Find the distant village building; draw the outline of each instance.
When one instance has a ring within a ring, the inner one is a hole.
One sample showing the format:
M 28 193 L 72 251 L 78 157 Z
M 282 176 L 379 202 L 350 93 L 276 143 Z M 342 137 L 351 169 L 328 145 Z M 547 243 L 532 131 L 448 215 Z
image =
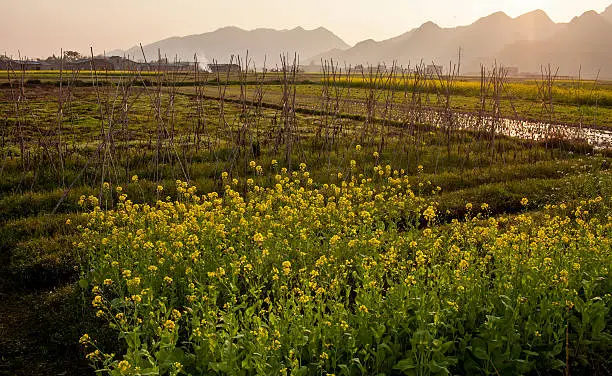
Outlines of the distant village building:
M 93 69 L 100 72 L 121 70 L 132 71 L 146 70 L 151 71 L 178 71 L 193 70 L 195 64 L 185 62 L 169 63 L 166 61 L 145 63 L 132 61 L 132 60 L 118 56 L 107 57 L 101 56 L 97 56 L 93 58 L 86 58 L 75 60 L 62 59 L 55 57 L 37 61 L 21 60 L 16 60 L 5 57 L 0 57 L 0 70 L 68 70 L 89 70 Z
M 0 61 L 0 70 L 12 70 L 16 71 L 25 70 L 41 70 L 45 69 L 45 65 L 38 61 L 22 60 L 15 60 L 6 58 L 2 58 Z
M 0 57 L 0 70 L 7 70 L 11 69 L 10 64 L 11 66 L 10 61 L 8 58 Z
M 113 64 L 110 60 L 105 58 L 99 57 L 89 59 L 82 59 L 71 62 L 65 62 L 63 69 L 85 70 L 108 71 L 116 70 Z
M 236 64 L 208 64 L 208 66 L 209 70 L 213 73 L 240 73 L 241 69 L 240 65 Z
M 125 71 L 138 71 L 142 64 L 120 56 L 112 56 L 106 59 L 113 64 L 114 70 Z
M 147 70 L 151 71 L 168 72 L 184 72 L 193 71 L 196 66 L 196 62 L 183 62 L 179 61 L 171 62 L 166 58 L 156 61 L 150 62 L 146 64 L 141 64 L 141 66 Z
M 14 66 L 16 63 L 18 71 L 19 70 L 41 70 L 42 66 L 41 62 L 35 61 L 31 61 L 15 60 L 17 61 L 13 61 Z
M 440 65 L 435 65 L 431 64 L 433 65 L 427 65 L 425 69 L 425 73 L 428 75 L 442 75 L 443 73 L 443 67 Z
M 45 61 L 40 61 L 40 70 L 55 70 L 54 65 L 49 62 Z
M 352 69 L 353 72 L 363 74 L 369 74 L 384 73 L 397 72 L 399 71 L 399 67 L 395 65 L 388 66 L 384 63 L 380 63 L 376 66 L 372 65 L 367 65 L 365 66 L 362 64 L 355 65 Z
M 70 60 L 53 57 L 43 61 L 17 60 L 11 59 L 7 57 L 0 57 L 0 70 L 67 70 L 95 70 L 101 72 L 122 70 L 126 71 L 177 72 L 191 72 L 199 66 L 194 62 L 171 62 L 166 59 L 162 59 L 158 61 L 146 62 L 137 62 L 123 57 L 117 56 L 106 57 L 102 56 L 98 56 L 91 58 L 84 58 L 76 60 Z M 236 64 L 209 64 L 208 67 L 212 72 L 241 72 L 241 67 Z

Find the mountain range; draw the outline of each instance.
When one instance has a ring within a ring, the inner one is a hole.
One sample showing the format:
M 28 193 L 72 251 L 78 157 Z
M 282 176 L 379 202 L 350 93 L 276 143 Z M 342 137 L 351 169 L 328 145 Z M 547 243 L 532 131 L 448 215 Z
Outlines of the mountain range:
M 195 53 L 200 61 L 211 61 L 228 62 L 231 55 L 244 57 L 248 49 L 250 62 L 258 67 L 265 65 L 270 68 L 279 64 L 279 53 L 299 54 L 301 64 L 317 65 L 323 60 L 333 59 L 342 66 L 362 64 L 375 66 L 382 63 L 389 65 L 394 63 L 405 66 L 420 63 L 428 64 L 435 63 L 447 67 L 451 62 L 457 63 L 461 55 L 461 74 L 467 74 L 480 71 L 480 64 L 490 65 L 496 62 L 500 65 L 517 67 L 522 72 L 540 72 L 541 66 L 549 64 L 564 75 L 576 75 L 580 72 L 585 77 L 612 78 L 612 4 L 603 12 L 588 11 L 566 23 L 554 23 L 543 10 L 538 10 L 513 18 L 500 11 L 482 18 L 469 25 L 450 28 L 443 28 L 430 21 L 399 36 L 380 41 L 369 39 L 350 46 L 330 31 L 322 27 L 312 30 L 306 30 L 300 27 L 289 30 L 257 29 L 248 31 L 235 27 L 225 27 L 209 33 L 165 39 L 142 47 L 149 61 L 156 59 L 159 51 L 168 58 L 192 61 Z M 143 55 L 138 45 L 125 51 L 117 50 L 110 53 L 117 55 L 128 55 L 137 59 Z
M 222 63 L 228 63 L 233 55 L 245 60 L 247 51 L 250 62 L 258 67 L 266 66 L 272 68 L 280 64 L 280 54 L 290 55 L 291 64 L 295 53 L 300 57 L 313 56 L 327 50 L 351 48 L 348 44 L 328 30 L 322 27 L 312 30 L 306 30 L 301 27 L 297 27 L 291 30 L 257 29 L 249 31 L 232 26 L 222 28 L 212 32 L 182 37 L 173 37 L 143 46 L 144 53 L 148 61 L 157 60 L 159 54 L 171 60 L 194 61 L 194 54 L 198 56 L 198 60 L 205 63 L 215 61 Z M 107 55 L 125 55 L 137 60 L 144 59 L 140 46 L 135 46 L 125 51 L 119 50 L 112 51 Z
M 573 19 L 568 23 L 554 23 L 544 11 L 538 10 L 513 18 L 502 12 L 498 12 L 482 18 L 470 25 L 451 28 L 442 28 L 432 22 L 428 22 L 419 27 L 394 38 L 380 41 L 366 40 L 348 49 L 336 49 L 313 56 L 310 60 L 316 61 L 332 59 L 339 62 L 353 65 L 358 64 L 366 64 L 375 66 L 382 63 L 389 65 L 393 62 L 405 66 L 409 64 L 413 66 L 418 63 L 443 65 L 446 69 L 450 62 L 457 63 L 461 51 L 461 74 L 478 73 L 481 64 L 488 65 L 495 64 L 516 67 L 522 72 L 540 73 L 542 66 L 550 64 L 553 68 L 559 67 L 559 74 L 570 75 L 596 76 L 612 78 L 612 5 L 600 14 L 594 11 L 589 11 Z
M 561 74 L 571 75 L 575 76 L 579 73 L 586 77 L 612 78 L 612 5 L 602 14 L 591 11 L 573 19 L 569 24 L 564 25 L 551 37 L 545 40 L 537 41 L 518 41 L 505 47 L 499 52 L 498 57 L 504 64 L 519 66 L 526 70 L 539 71 L 538 67 L 542 64 L 550 63 L 552 67 L 558 67 Z

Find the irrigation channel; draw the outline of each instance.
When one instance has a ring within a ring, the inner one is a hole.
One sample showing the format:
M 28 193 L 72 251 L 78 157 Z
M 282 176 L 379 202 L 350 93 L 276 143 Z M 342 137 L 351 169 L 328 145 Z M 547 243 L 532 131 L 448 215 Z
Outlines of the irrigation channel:
M 382 103 L 373 104 L 372 113 L 385 114 L 386 119 L 396 123 L 426 124 L 441 129 L 478 131 L 535 141 L 550 140 L 561 140 L 586 142 L 596 149 L 603 149 L 612 148 L 612 130 L 592 125 L 584 125 L 568 123 L 559 123 L 524 119 L 519 116 L 513 118 L 501 116 L 497 117 L 492 116 L 490 112 L 466 111 L 427 106 L 393 105 Z M 319 105 L 301 105 L 286 103 L 277 104 L 265 103 L 259 103 L 260 106 L 279 110 L 287 106 L 292 107 L 295 112 L 302 112 L 308 114 L 316 113 L 320 115 L 341 116 L 339 108 L 348 109 L 351 114 L 356 107 L 367 112 L 368 101 L 349 99 L 328 99 L 331 105 L 336 107 L 336 111 L 321 111 Z M 253 106 L 258 105 L 255 101 L 240 99 L 236 96 L 222 98 L 223 100 L 234 103 Z M 219 100 L 219 96 L 203 95 L 203 99 Z M 362 112 L 358 117 L 365 120 L 367 116 Z M 308 95 L 304 97 L 316 98 Z
M 489 116 L 481 116 L 476 113 L 470 113 L 452 112 L 450 116 L 447 112 L 436 110 L 429 110 L 422 114 L 424 122 L 443 129 L 451 124 L 453 129 L 462 130 L 472 130 L 490 132 L 507 136 L 536 141 L 550 139 L 587 142 L 596 149 L 612 148 L 612 130 L 607 130 L 584 126 L 549 123 L 507 118 L 496 118 Z

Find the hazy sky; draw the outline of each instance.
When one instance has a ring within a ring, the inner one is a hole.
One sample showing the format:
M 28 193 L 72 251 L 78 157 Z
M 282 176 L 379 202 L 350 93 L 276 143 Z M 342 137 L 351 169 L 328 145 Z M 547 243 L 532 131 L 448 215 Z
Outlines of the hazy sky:
M 34 57 L 58 54 L 61 48 L 87 52 L 92 45 L 96 54 L 118 48 L 126 49 L 139 43 L 147 44 L 167 37 L 203 33 L 225 26 L 232 25 L 247 29 L 262 27 L 281 29 L 289 29 L 298 26 L 311 29 L 321 26 L 326 27 L 350 44 L 369 38 L 380 40 L 398 35 L 431 20 L 444 27 L 468 24 L 483 16 L 501 10 L 513 17 L 538 8 L 545 10 L 555 22 L 566 22 L 588 10 L 603 11 L 612 0 L 417 0 L 305 0 L 301 1 L 287 0 L 107 0 L 100 1 L 81 0 L 0 0 L 2 15 L 0 23 L 0 54 L 16 55 L 19 49 L 24 56 Z

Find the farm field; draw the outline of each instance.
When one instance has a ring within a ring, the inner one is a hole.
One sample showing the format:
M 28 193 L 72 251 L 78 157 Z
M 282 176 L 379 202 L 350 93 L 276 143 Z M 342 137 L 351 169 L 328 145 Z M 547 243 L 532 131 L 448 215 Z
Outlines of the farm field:
M 396 118 L 401 118 L 405 107 L 410 106 L 414 90 L 422 93 L 419 98 L 423 106 L 436 109 L 446 107 L 446 90 L 451 94 L 450 107 L 457 113 L 469 113 L 492 110 L 493 100 L 482 102 L 482 97 L 494 98 L 490 83 L 482 85 L 479 77 L 456 77 L 450 85 L 441 78 L 430 76 L 415 79 L 415 75 L 407 75 L 384 73 L 363 74 L 359 72 L 351 72 L 349 76 L 341 71 L 332 73 L 295 73 L 296 93 L 300 98 L 295 107 L 305 110 L 320 108 L 322 98 L 327 97 L 329 101 L 338 102 L 339 112 L 366 115 L 368 101 L 376 100 L 381 113 L 388 102 Z M 497 99 L 501 114 L 505 117 L 533 121 L 545 120 L 552 123 L 599 128 L 611 127 L 612 83 L 604 81 L 556 79 L 547 94 L 543 92 L 544 74 L 541 80 L 513 78 L 505 78 Z M 278 104 L 283 96 L 282 74 L 277 72 L 237 74 L 226 75 L 203 72 L 197 75 L 187 72 L 165 72 L 178 92 L 185 94 L 193 94 L 199 89 L 207 97 L 216 97 L 220 95 L 217 82 L 225 83 L 221 94 L 229 100 L 260 100 L 268 104 Z M 63 81 L 74 86 L 91 86 L 93 82 L 103 85 L 129 80 L 139 84 L 152 85 L 164 72 L 145 72 L 114 71 L 106 72 L 80 71 L 74 74 L 64 73 Z M 10 72 L 0 72 L 0 85 L 17 87 L 20 79 L 27 85 L 59 85 L 60 77 L 58 71 L 23 71 L 23 77 L 17 77 Z M 545 109 L 546 101 L 553 99 L 554 112 Z
M 612 113 L 612 106 L 598 106 L 581 104 L 573 99 L 566 98 L 567 103 L 556 103 L 553 122 L 561 124 L 568 124 L 576 126 L 586 126 L 604 129 L 611 126 L 610 120 Z M 541 103 L 537 98 L 528 94 L 523 96 L 515 94 L 500 102 L 501 111 L 506 117 L 522 119 L 536 122 L 541 120 L 544 115 Z M 341 88 L 338 94 L 340 112 L 349 113 L 365 116 L 367 112 L 366 102 L 368 95 L 368 90 L 359 87 L 354 89 Z M 300 96 L 299 109 L 310 110 L 320 107 L 323 88 L 319 85 L 304 84 L 297 87 L 297 92 Z M 478 109 L 481 103 L 477 93 L 465 95 L 458 94 L 452 96 L 451 108 L 457 113 L 472 113 Z M 410 102 L 411 98 L 410 91 L 407 96 L 402 90 L 394 93 L 390 100 L 394 107 L 390 110 L 396 119 L 401 119 L 401 113 Z M 278 103 L 282 97 L 282 85 L 266 85 L 263 95 L 263 103 Z M 444 107 L 443 99 L 436 92 L 424 94 L 422 100 L 427 107 L 436 108 Z M 227 99 L 239 100 L 241 95 L 241 88 L 235 85 L 227 87 L 225 94 Z M 218 96 L 218 90 L 214 87 L 207 87 L 202 91 L 206 96 L 213 97 Z M 191 94 L 195 92 L 195 87 L 185 86 L 179 89 L 180 93 Z M 257 87 L 247 88 L 247 97 L 253 98 L 256 94 Z M 379 112 L 383 111 L 386 98 L 379 98 Z M 326 93 L 334 101 L 337 93 Z
M 105 73 L 7 73 L 0 85 L 0 308 L 0 374 L 178 374 L 411 375 L 610 374 L 612 370 L 612 281 L 610 243 L 612 227 L 611 150 L 555 131 L 556 124 L 604 129 L 612 125 L 612 88 L 608 83 L 512 81 L 495 76 L 459 80 L 446 92 L 443 79 L 412 77 L 410 89 L 387 79 L 298 74 L 290 69 L 285 74 L 238 76 L 228 79 L 162 72 L 139 75 L 133 72 Z M 506 117 L 549 123 L 545 134 L 511 138 L 497 132 Z M 452 120 L 455 113 L 469 113 L 479 126 L 470 129 Z M 432 110 L 442 121 L 428 122 Z

